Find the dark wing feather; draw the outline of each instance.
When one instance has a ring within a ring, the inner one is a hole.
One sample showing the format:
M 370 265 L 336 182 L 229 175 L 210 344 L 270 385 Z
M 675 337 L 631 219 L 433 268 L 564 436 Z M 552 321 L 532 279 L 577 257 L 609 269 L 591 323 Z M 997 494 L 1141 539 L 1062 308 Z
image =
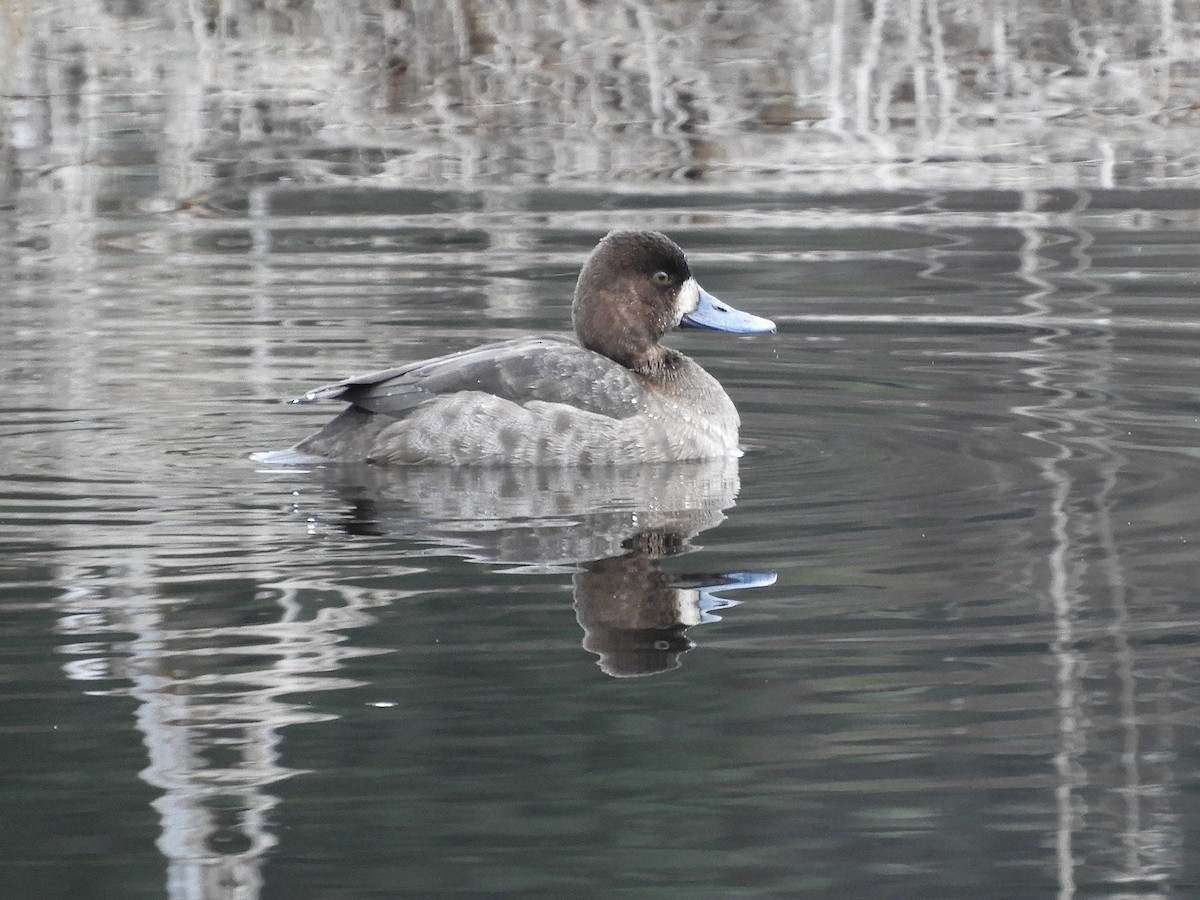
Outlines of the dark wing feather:
M 347 379 L 311 390 L 293 402 L 304 402 L 321 399 L 341 399 L 367 411 L 399 418 L 416 406 L 439 395 L 463 391 L 481 391 L 521 404 L 534 400 L 569 404 L 576 408 L 621 419 L 637 413 L 644 387 L 633 373 L 609 359 L 570 342 L 554 338 L 527 338 L 479 346 L 470 350 Z

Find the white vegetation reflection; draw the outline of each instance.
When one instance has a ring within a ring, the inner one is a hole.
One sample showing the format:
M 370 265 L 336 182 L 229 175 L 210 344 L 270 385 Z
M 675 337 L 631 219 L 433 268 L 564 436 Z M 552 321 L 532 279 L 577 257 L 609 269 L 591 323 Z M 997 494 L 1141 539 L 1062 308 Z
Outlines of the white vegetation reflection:
M 385 651 L 349 646 L 343 633 L 373 621 L 369 609 L 385 601 L 377 591 L 358 590 L 345 584 L 321 584 L 308 573 L 260 572 L 263 596 L 242 603 L 263 619 L 265 610 L 275 610 L 270 620 L 246 624 L 230 611 L 239 604 L 234 596 L 220 598 L 220 606 L 209 611 L 202 598 L 181 596 L 178 583 L 167 590 L 157 564 L 145 559 L 111 573 L 105 584 L 125 587 L 106 596 L 80 584 L 95 584 L 94 573 L 62 568 L 58 576 L 66 588 L 59 602 L 59 631 L 68 641 L 60 650 L 72 658 L 64 667 L 68 677 L 85 685 L 127 681 L 129 688 L 88 690 L 95 695 L 127 695 L 138 701 L 137 724 L 150 759 L 140 777 L 163 793 L 153 804 L 162 821 L 158 847 L 168 862 L 167 885 L 171 900 L 206 900 L 230 896 L 248 900 L 258 895 L 266 852 L 277 842 L 270 828 L 270 810 L 278 803 L 269 786 L 299 773 L 279 761 L 282 728 L 330 719 L 290 699 L 297 694 L 346 689 L 357 683 L 337 673 L 349 658 Z
M 178 198 L 191 196 L 214 173 L 296 181 L 475 184 L 501 177 L 558 183 L 791 179 L 828 187 L 1020 183 L 1113 184 L 1132 174 L 1160 179 L 1196 175 L 1196 126 L 1189 111 L 1200 89 L 1200 9 L 1195 4 L 1141 0 L 1094 9 L 1040 0 L 1028 3 L 748 0 L 666 3 L 637 0 L 614 6 L 578 0 L 552 2 L 347 4 L 338 0 L 114 3 L 10 1 L 0 19 L 0 145 L 8 148 L 0 168 L 10 186 L 44 178 L 85 191 L 92 176 L 64 169 L 94 167 L 115 150 L 140 140 L 152 151 Z M 120 131 L 119 122 L 132 115 L 157 124 L 139 138 Z
M 1034 228 L 1022 229 L 1021 274 L 1032 288 L 1023 300 L 1034 317 L 1066 318 L 1035 338 L 1025 373 L 1047 402 L 1014 409 L 1015 414 L 1034 421 L 1026 434 L 1054 448 L 1038 462 L 1051 489 L 1051 542 L 1046 564 L 1055 635 L 1051 650 L 1056 661 L 1060 749 L 1054 758 L 1059 781 L 1055 792 L 1058 823 L 1055 839 L 1060 898 L 1077 896 L 1079 870 L 1102 870 L 1114 883 L 1165 885 L 1182 858 L 1174 836 L 1168 772 L 1155 770 L 1154 753 L 1146 751 L 1138 709 L 1138 658 L 1130 639 L 1137 622 L 1130 616 L 1124 561 L 1114 534 L 1114 490 L 1129 461 L 1120 446 L 1107 401 L 1114 384 L 1115 334 L 1125 320 L 1112 321 L 1107 303 L 1110 286 L 1091 275 L 1091 232 L 1080 226 L 1070 230 L 1067 254 L 1059 247 L 1053 258 L 1042 256 L 1048 236 Z M 1088 741 L 1089 692 L 1109 691 L 1117 707 L 1117 727 L 1123 735 L 1118 789 L 1092 787 L 1106 778 L 1089 772 Z M 1075 836 L 1084 829 L 1084 809 L 1090 819 L 1111 818 L 1115 846 L 1096 848 L 1076 847 Z M 1065 278 L 1078 287 L 1066 310 L 1057 286 Z M 1036 210 L 1037 196 L 1027 195 L 1031 212 Z M 1170 324 L 1200 328 L 1200 321 Z M 1072 262 L 1068 268 L 1060 264 L 1064 255 Z

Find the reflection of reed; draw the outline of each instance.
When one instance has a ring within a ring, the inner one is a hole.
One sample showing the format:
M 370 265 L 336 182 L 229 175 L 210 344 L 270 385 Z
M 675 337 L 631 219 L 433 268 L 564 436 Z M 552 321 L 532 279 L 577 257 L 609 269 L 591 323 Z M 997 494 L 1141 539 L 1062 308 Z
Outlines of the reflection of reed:
M 1147 754 L 1163 755 L 1161 746 L 1145 747 L 1151 740 L 1139 717 L 1139 661 L 1130 639 L 1136 621 L 1131 617 L 1125 564 L 1114 531 L 1116 489 L 1129 461 L 1118 448 L 1117 431 L 1109 420 L 1113 383 L 1115 330 L 1106 324 L 1111 311 L 1104 303 L 1110 286 L 1086 274 L 1094 269 L 1088 252 L 1094 236 L 1083 228 L 1070 229 L 1067 240 L 1026 227 L 1020 256 L 1022 277 L 1032 287 L 1023 300 L 1032 316 L 1063 320 L 1033 338 L 1024 373 L 1045 402 L 1013 410 L 1032 422 L 1027 433 L 1051 448 L 1038 464 L 1052 492 L 1049 510 L 1048 597 L 1053 620 L 1060 749 L 1055 756 L 1057 825 L 1055 839 L 1060 895 L 1072 897 L 1077 887 L 1077 871 L 1105 870 L 1105 881 L 1154 884 L 1178 863 L 1171 846 L 1173 814 L 1165 801 L 1163 780 L 1149 777 L 1142 767 Z M 1098 772 L 1087 754 L 1097 722 L 1120 730 L 1119 773 Z M 1083 847 L 1076 840 L 1103 819 L 1111 819 L 1118 846 Z M 1069 327 L 1074 315 L 1092 324 L 1085 330 Z M 1027 194 L 1029 210 L 1036 211 L 1038 197 Z M 1114 723 L 1097 707 L 1112 706 Z M 1086 208 L 1089 194 L 1079 194 L 1079 207 Z
M 168 891 L 173 900 L 205 900 L 228 896 L 251 900 L 258 895 L 266 852 L 276 843 L 267 819 L 277 801 L 269 786 L 298 773 L 278 761 L 282 727 L 327 719 L 288 699 L 289 695 L 353 687 L 355 683 L 336 674 L 350 657 L 377 651 L 346 647 L 340 632 L 372 621 L 366 608 L 381 602 L 370 593 L 341 585 L 335 587 L 343 606 L 319 605 L 314 614 L 307 614 L 317 589 L 309 580 L 272 582 L 267 603 L 238 597 L 235 585 L 220 603 L 182 602 L 173 586 L 169 597 L 155 597 L 155 584 L 135 575 L 129 596 L 100 597 L 89 590 L 67 589 L 60 604 L 59 632 L 73 639 L 62 649 L 73 658 L 65 668 L 72 680 L 97 683 L 120 678 L 132 684 L 127 693 L 139 702 L 137 721 L 150 758 L 141 778 L 163 792 L 154 804 L 163 822 L 158 846 L 168 861 Z M 60 572 L 65 585 L 89 581 L 85 573 Z M 105 637 L 117 633 L 124 640 L 110 644 Z
M 957 158 L 977 181 L 998 158 L 1020 167 L 1051 158 L 1088 168 L 1100 157 L 1110 170 L 1145 149 L 1161 159 L 1190 151 L 1196 141 L 1185 116 L 1199 89 L 1200 8 L 1185 3 L 1132 2 L 1066 16 L 1060 4 L 930 0 L 729 2 L 706 6 L 637 0 L 615 8 L 574 0 L 554 4 L 457 2 L 348 5 L 330 0 L 283 4 L 230 0 L 217 4 L 49 4 L 39 9 L 17 0 L 0 19 L 5 102 L 0 104 L 0 146 L 20 148 L 11 166 L 97 163 L 136 147 L 115 124 L 135 115 L 158 120 L 143 138 L 176 196 L 188 196 L 213 177 L 235 175 L 330 180 L 350 178 L 467 183 L 502 174 L 554 180 L 750 177 L 809 171 L 815 166 L 908 158 Z M 305 147 L 305 163 L 277 158 L 271 147 Z

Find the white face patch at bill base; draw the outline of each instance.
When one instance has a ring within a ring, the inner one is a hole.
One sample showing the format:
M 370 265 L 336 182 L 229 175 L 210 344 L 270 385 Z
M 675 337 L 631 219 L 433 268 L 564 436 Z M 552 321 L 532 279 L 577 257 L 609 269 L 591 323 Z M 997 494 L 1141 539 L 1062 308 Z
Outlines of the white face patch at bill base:
M 700 595 L 698 590 L 677 588 L 672 590 L 676 622 L 687 627 L 696 625 L 705 621 L 704 614 L 699 604 Z
M 700 293 L 700 288 L 694 277 L 689 277 L 680 287 L 676 300 L 675 309 L 675 325 L 678 326 L 684 316 L 696 311 L 699 305 Z

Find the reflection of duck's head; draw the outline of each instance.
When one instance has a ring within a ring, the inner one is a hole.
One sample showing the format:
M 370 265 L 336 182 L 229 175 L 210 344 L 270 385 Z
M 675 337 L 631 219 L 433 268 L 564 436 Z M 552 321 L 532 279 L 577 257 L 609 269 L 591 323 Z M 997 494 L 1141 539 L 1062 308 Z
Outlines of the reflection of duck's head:
M 690 626 L 720 620 L 715 612 L 737 603 L 717 594 L 775 583 L 775 573 L 747 571 L 687 575 L 665 572 L 661 567 L 661 558 L 690 550 L 685 537 L 668 529 L 653 529 L 642 532 L 626 543 L 627 554 L 586 563 L 573 579 L 576 616 L 585 634 L 582 647 L 599 656 L 598 666 L 611 677 L 631 677 L 657 674 L 679 667 L 681 655 L 695 646 L 685 633 Z
M 627 555 L 588 563 L 573 579 L 576 616 L 585 633 L 582 647 L 600 657 L 599 664 L 603 671 L 616 678 L 655 674 L 679 667 L 681 654 L 695 646 L 685 635 L 686 628 L 701 621 L 693 601 L 697 592 L 674 587 L 668 574 L 662 571 L 658 559 L 637 552 Z
M 773 322 L 730 308 L 699 287 L 680 248 L 666 236 L 652 231 L 615 230 L 602 239 L 586 261 L 575 288 L 572 316 L 578 342 L 551 337 L 519 338 L 349 379 L 311 390 L 300 400 L 340 399 L 351 406 L 317 433 L 283 454 L 259 454 L 266 461 L 297 462 L 316 459 L 397 464 L 560 466 L 673 462 L 736 455 L 739 421 L 735 406 L 717 381 L 688 357 L 660 345 L 660 338 L 680 324 L 736 333 L 774 332 Z

